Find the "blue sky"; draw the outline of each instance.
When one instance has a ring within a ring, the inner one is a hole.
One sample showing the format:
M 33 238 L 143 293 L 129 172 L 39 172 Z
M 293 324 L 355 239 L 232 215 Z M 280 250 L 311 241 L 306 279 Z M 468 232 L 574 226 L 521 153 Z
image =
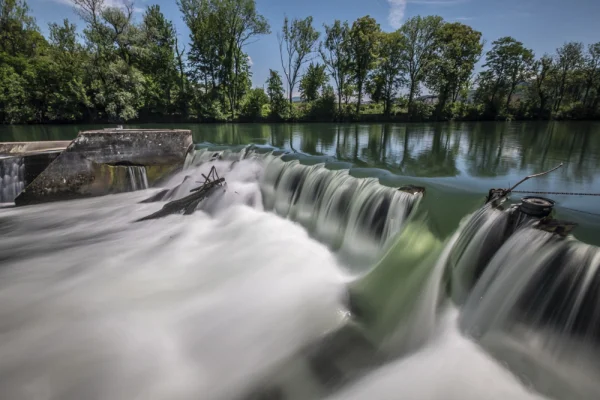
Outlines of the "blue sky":
M 276 33 L 280 29 L 285 15 L 291 18 L 313 16 L 316 27 L 322 30 L 323 23 L 330 23 L 336 19 L 352 21 L 364 15 L 370 15 L 377 19 L 384 31 L 393 31 L 407 18 L 417 15 L 441 15 L 445 20 L 463 22 L 482 32 L 487 42 L 486 51 L 490 46 L 491 42 L 500 37 L 510 35 L 523 42 L 538 55 L 552 52 L 566 41 L 581 41 L 586 44 L 600 42 L 600 0 L 256 0 L 258 11 L 269 20 L 273 33 L 248 46 L 246 50 L 252 60 L 253 82 L 255 86 L 262 86 L 268 75 L 269 68 L 281 70 Z M 27 0 L 42 31 L 46 33 L 48 23 L 68 18 L 82 27 L 82 23 L 75 14 L 69 0 Z M 187 43 L 188 31 L 183 23 L 175 0 L 137 0 L 135 4 L 140 10 L 150 4 L 159 4 L 167 17 L 174 21 L 181 39 Z M 106 0 L 106 3 L 117 3 L 121 0 Z

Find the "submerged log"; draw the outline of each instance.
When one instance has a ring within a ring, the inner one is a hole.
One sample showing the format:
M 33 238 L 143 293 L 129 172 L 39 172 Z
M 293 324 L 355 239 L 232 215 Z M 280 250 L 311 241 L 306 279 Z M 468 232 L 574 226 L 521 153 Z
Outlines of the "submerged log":
M 162 218 L 172 214 L 181 214 L 188 215 L 193 213 L 200 202 L 212 194 L 217 188 L 221 187 L 225 180 L 224 178 L 220 178 L 219 180 L 208 183 L 187 197 L 167 203 L 162 209 L 155 213 L 135 221 L 136 222 Z
M 162 209 L 152 214 L 137 220 L 135 222 L 157 219 L 165 217 L 169 215 L 176 214 L 190 215 L 195 211 L 199 203 L 214 193 L 220 187 L 225 183 L 225 179 L 219 177 L 215 167 L 213 166 L 208 176 L 202 175 L 205 179 L 204 183 L 200 186 L 191 190 L 191 194 L 181 199 L 172 201 L 164 205 Z M 159 201 L 154 198 L 164 198 L 170 190 L 160 192 L 156 195 L 144 201 L 144 203 L 152 201 Z

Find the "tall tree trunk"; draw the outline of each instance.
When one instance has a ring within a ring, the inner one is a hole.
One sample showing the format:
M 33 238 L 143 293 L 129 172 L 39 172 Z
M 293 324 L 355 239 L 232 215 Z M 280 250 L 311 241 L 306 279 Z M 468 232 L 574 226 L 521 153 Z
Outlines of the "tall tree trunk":
M 416 80 L 411 78 L 411 83 L 409 93 L 409 97 L 407 106 L 410 112 L 410 109 L 413 102 L 415 93 L 416 91 Z
M 538 117 L 539 119 L 543 119 L 545 114 L 546 108 L 547 99 L 545 95 L 544 95 L 540 92 L 539 96 L 540 98 L 540 114 Z
M 588 82 L 588 84 L 586 84 L 585 92 L 584 94 L 583 103 L 584 107 L 587 107 L 589 94 L 590 89 L 591 85 L 591 82 Z
M 555 107 L 555 111 L 559 110 L 563 100 L 565 91 L 566 83 L 566 71 L 562 76 L 559 94 Z
M 358 90 L 358 96 L 357 100 L 356 113 L 358 117 L 360 114 L 360 109 L 362 98 L 363 87 L 363 83 L 364 82 L 360 81 L 357 88 Z
M 506 110 L 508 111 L 510 108 L 511 98 L 514 92 L 515 86 L 517 85 L 512 84 L 508 94 L 507 99 L 505 106 Z

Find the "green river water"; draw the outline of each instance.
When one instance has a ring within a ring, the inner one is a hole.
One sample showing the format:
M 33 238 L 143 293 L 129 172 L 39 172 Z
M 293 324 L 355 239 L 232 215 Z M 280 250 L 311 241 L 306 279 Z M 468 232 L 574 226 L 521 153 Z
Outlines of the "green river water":
M 125 128 L 166 128 L 191 129 L 196 143 L 232 146 L 252 144 L 268 145 L 298 153 L 304 163 L 333 162 L 337 168 L 352 168 L 351 173 L 356 176 L 376 176 L 384 184 L 392 186 L 411 183 L 427 186 L 432 212 L 443 233 L 453 232 L 458 219 L 479 206 L 484 196 L 490 188 L 508 187 L 529 174 L 544 171 L 564 162 L 564 167 L 549 175 L 526 182 L 518 189 L 537 191 L 588 193 L 600 193 L 600 122 L 484 122 L 480 123 L 395 124 L 164 124 L 126 125 Z M 600 196 L 585 196 L 547 195 L 558 203 L 559 217 L 580 223 L 577 235 L 588 242 L 599 243 L 597 228 L 600 223 Z M 27 141 L 66 140 L 74 138 L 79 131 L 114 126 L 110 125 L 35 125 L 31 126 L 0 126 L 0 141 Z

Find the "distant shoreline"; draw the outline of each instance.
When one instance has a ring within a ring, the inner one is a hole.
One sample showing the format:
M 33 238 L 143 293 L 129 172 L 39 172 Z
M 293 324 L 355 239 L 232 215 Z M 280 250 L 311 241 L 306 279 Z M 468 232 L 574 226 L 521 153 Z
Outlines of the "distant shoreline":
M 600 121 L 600 118 L 565 119 L 549 118 L 531 118 L 499 119 L 486 118 L 472 119 L 453 119 L 447 120 L 425 119 L 412 119 L 405 115 L 400 115 L 388 117 L 381 115 L 364 115 L 359 118 L 323 119 L 302 118 L 294 119 L 286 119 L 264 118 L 256 119 L 238 118 L 234 120 L 199 120 L 195 118 L 152 118 L 136 119 L 128 121 L 91 120 L 71 121 L 55 121 L 15 124 L 0 124 L 0 126 L 5 126 L 58 125 L 96 125 L 113 124 L 117 125 L 160 124 L 205 124 L 209 125 L 218 124 L 266 124 L 331 123 L 349 124 L 358 123 L 440 123 L 467 122 L 493 122 L 497 123 L 510 122 L 591 122 Z

